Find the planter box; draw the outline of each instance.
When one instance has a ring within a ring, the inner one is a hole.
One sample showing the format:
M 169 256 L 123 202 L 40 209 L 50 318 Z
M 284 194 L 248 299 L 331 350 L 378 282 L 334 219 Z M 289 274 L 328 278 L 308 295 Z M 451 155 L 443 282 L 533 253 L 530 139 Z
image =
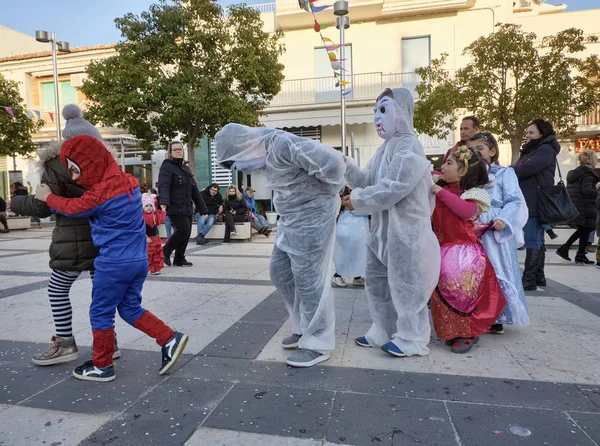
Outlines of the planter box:
M 251 240 L 252 228 L 249 222 L 237 223 L 235 224 L 237 235 L 232 235 L 230 240 Z M 223 240 L 225 231 L 225 223 L 216 222 L 206 236 L 207 239 L 214 240 Z M 197 225 L 195 221 L 192 225 L 192 229 L 190 238 L 195 238 L 197 235 Z M 164 238 L 167 236 L 164 224 L 159 225 L 159 235 Z
M 26 216 L 17 216 L 15 217 L 7 217 L 8 224 L 11 231 L 13 230 L 22 229 L 29 229 L 31 226 L 31 222 L 30 217 Z

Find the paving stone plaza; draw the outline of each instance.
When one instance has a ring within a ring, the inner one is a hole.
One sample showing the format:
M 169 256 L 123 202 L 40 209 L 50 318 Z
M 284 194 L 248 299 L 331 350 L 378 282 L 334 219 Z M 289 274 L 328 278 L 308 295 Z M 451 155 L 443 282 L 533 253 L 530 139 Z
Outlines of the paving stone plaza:
M 166 267 L 160 276 L 147 277 L 143 306 L 191 337 L 184 355 L 171 374 L 159 377 L 160 348 L 149 338 L 117 318 L 116 327 L 122 357 L 116 361 L 116 380 L 109 383 L 78 381 L 71 376 L 71 369 L 90 357 L 91 335 L 88 312 L 92 284 L 87 272 L 76 281 L 71 293 L 74 310 L 74 329 L 81 359 L 72 363 L 43 368 L 32 365 L 31 356 L 47 347 L 54 328 L 47 297 L 48 253 L 52 227 L 46 227 L 0 235 L 0 445 L 18 446 L 115 445 L 371 445 L 599 445 L 600 437 L 600 269 L 566 264 L 549 249 L 546 270 L 549 287 L 527 294 L 532 326 L 519 328 L 507 327 L 503 335 L 485 335 L 467 355 L 454 354 L 432 335 L 429 357 L 394 358 L 379 350 L 356 347 L 354 338 L 364 334 L 371 324 L 363 288 L 335 288 L 337 347 L 330 360 L 309 369 L 291 369 L 284 362 L 288 352 L 280 347 L 280 340 L 291 333 L 286 310 L 269 279 L 269 261 L 273 241 L 257 236 L 252 243 L 190 245 L 187 258 L 195 264 L 190 268 Z

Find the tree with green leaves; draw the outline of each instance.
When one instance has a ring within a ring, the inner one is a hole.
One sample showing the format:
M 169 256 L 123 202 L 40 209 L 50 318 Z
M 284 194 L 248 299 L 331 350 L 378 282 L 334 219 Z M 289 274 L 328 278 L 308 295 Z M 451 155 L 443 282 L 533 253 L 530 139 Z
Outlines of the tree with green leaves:
M 263 25 L 258 12 L 244 5 L 232 6 L 225 10 L 215 2 L 208 0 L 161 0 L 139 16 L 129 13 L 115 21 L 125 41 L 117 44 L 117 54 L 111 58 L 91 63 L 88 68 L 89 77 L 81 89 L 92 103 L 85 116 L 93 122 L 122 127 L 135 136 L 150 150 L 158 140 L 163 146 L 180 134 L 187 145 L 191 170 L 195 172 L 193 149 L 199 137 L 212 135 L 228 122 L 235 122 L 253 126 L 259 123 L 258 118 L 274 96 L 279 92 L 283 78 L 283 66 L 278 60 L 284 49 L 279 43 L 280 32 L 270 34 L 263 31 Z
M 570 28 L 542 39 L 538 46 L 536 34 L 522 31 L 520 24 L 500 24 L 494 33 L 479 38 L 464 49 L 463 54 L 470 56 L 470 63 L 452 73 L 445 69 L 446 54 L 432 61 L 429 67 L 417 69 L 422 81 L 416 89 L 419 98 L 415 111 L 415 127 L 417 131 L 432 136 L 445 137 L 452 128 L 460 113 L 471 113 L 477 115 L 484 129 L 511 143 L 513 161 L 517 159 L 528 125 L 533 119 L 542 118 L 551 122 L 560 134 L 567 135 L 576 132 L 577 118 L 593 110 L 600 102 L 598 93 L 600 86 L 600 60 L 597 54 L 581 57 L 577 55 L 585 50 L 588 43 L 598 41 L 596 36 L 585 37 L 582 30 Z
M 7 156 L 26 155 L 36 150 L 36 146 L 32 143 L 32 134 L 41 128 L 44 124 L 42 120 L 35 121 L 27 115 L 26 109 L 22 98 L 19 91 L 18 83 L 7 79 L 0 73 L 0 106 L 9 107 L 9 109 L 0 110 L 0 156 Z M 12 116 L 8 111 L 12 111 Z

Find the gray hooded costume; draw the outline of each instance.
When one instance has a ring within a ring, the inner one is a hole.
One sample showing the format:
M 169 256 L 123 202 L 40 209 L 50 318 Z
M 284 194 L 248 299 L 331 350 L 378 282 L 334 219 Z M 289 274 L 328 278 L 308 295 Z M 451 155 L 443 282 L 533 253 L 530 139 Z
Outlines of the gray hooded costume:
M 302 335 L 298 347 L 324 353 L 331 351 L 335 345 L 335 317 L 333 295 L 330 283 L 335 232 L 336 215 L 339 208 L 339 193 L 343 186 L 345 167 L 342 154 L 328 146 L 312 140 L 295 136 L 283 131 L 265 128 L 252 128 L 237 124 L 228 124 L 216 134 L 214 143 L 218 161 L 226 168 L 248 172 L 263 170 L 267 178 L 266 187 L 274 191 L 274 204 L 280 218 L 270 265 L 271 279 L 283 297 L 291 318 L 293 334 Z
M 369 308 L 373 323 L 366 335 L 369 344 L 380 346 L 391 341 L 406 355 L 426 355 L 431 333 L 427 303 L 439 279 L 440 265 L 440 248 L 431 226 L 430 217 L 433 211 L 434 197 L 430 190 L 432 183 L 429 164 L 413 129 L 413 117 L 414 103 L 412 95 L 408 89 L 388 89 L 379 97 L 375 110 L 375 121 L 378 132 L 385 140 L 365 169 L 358 168 L 351 158 L 347 162 L 346 182 L 352 188 L 351 203 L 357 213 L 372 215 L 367 257 L 366 288 Z

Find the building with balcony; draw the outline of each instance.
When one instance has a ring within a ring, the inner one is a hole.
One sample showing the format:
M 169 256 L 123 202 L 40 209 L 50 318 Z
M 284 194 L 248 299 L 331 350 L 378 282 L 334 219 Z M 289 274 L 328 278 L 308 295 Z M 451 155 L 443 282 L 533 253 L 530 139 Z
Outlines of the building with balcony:
M 464 66 L 469 60 L 461 51 L 480 36 L 490 34 L 497 23 L 514 23 L 522 25 L 525 31 L 535 32 L 539 39 L 570 27 L 578 27 L 588 35 L 600 36 L 600 9 L 566 12 L 566 5 L 551 5 L 541 0 L 349 0 L 350 28 L 345 31 L 346 65 L 352 90 L 346 97 L 348 135 L 352 135 L 362 165 L 367 163 L 381 143 L 373 124 L 373 108 L 375 99 L 384 88 L 402 87 L 413 89 L 420 81 L 414 69 L 429 65 L 431 59 L 447 53 L 447 68 L 454 69 Z M 273 3 L 254 6 L 261 12 L 266 27 L 280 27 L 284 32 L 285 53 L 282 57 L 285 76 L 281 91 L 272 101 L 262 120 L 265 126 L 283 128 L 293 132 L 312 136 L 334 147 L 340 147 L 340 114 L 339 95 L 326 52 L 317 33 L 313 29 L 313 16 L 298 7 L 297 0 L 277 0 Z M 577 135 L 564 140 L 560 160 L 566 170 L 575 167 L 575 146 L 579 138 L 600 135 L 598 110 L 581 118 Z M 444 140 L 421 135 L 420 140 L 428 157 L 434 161 L 449 148 L 458 136 L 457 132 Z M 320 24 L 335 24 L 335 17 L 331 8 L 315 14 Z M 333 26 L 322 33 L 335 42 L 339 42 L 339 31 Z M 501 163 L 510 163 L 510 145 L 501 146 Z M 587 53 L 600 53 L 600 43 L 588 45 Z M 334 2 L 323 0 L 315 4 L 330 4 Z

